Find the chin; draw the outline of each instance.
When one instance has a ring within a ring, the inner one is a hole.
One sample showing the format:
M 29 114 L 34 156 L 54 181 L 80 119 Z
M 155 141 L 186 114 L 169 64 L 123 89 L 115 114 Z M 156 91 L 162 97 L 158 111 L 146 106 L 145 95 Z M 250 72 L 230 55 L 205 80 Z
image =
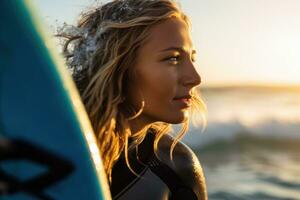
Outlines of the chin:
M 185 112 L 181 112 L 177 114 L 172 115 L 169 119 L 164 122 L 166 122 L 172 124 L 179 124 L 185 122 L 188 118 L 189 116 L 187 111 L 183 111 Z

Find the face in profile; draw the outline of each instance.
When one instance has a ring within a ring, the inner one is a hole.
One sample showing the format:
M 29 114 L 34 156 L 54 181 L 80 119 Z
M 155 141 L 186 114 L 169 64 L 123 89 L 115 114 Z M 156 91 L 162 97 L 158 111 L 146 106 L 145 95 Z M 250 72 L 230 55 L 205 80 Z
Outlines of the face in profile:
M 150 31 L 150 35 L 142 47 L 139 49 L 134 68 L 135 74 L 134 78 L 130 81 L 129 88 L 129 99 L 136 109 L 140 109 L 142 100 L 144 100 L 145 106 L 142 113 L 138 118 L 145 123 L 150 123 L 160 121 L 174 124 L 183 122 L 188 116 L 188 111 L 191 104 L 191 93 L 194 87 L 200 84 L 201 80 L 199 75 L 196 70 L 194 63 L 196 55 L 192 42 L 188 25 L 182 19 L 176 18 L 171 18 L 152 27 Z

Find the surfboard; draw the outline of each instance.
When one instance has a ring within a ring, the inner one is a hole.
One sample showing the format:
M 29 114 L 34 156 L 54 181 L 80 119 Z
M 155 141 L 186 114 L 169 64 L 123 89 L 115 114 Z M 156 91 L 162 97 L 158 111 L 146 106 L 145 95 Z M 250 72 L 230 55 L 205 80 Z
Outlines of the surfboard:
M 31 200 L 35 199 L 52 200 L 110 200 L 111 198 L 107 181 L 93 131 L 89 120 L 72 79 L 65 66 L 63 59 L 56 50 L 50 35 L 43 29 L 43 25 L 29 1 L 1 0 L 0 5 L 1 9 L 0 16 L 0 200 Z

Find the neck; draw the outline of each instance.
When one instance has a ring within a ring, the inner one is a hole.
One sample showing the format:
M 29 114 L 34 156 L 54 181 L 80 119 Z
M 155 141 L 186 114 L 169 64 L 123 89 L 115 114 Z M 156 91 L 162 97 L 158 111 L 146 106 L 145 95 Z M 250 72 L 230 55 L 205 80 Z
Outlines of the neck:
M 130 130 L 132 135 L 136 135 L 147 130 L 151 125 L 153 122 L 153 121 L 143 117 L 144 116 L 140 116 L 135 119 L 129 121 Z

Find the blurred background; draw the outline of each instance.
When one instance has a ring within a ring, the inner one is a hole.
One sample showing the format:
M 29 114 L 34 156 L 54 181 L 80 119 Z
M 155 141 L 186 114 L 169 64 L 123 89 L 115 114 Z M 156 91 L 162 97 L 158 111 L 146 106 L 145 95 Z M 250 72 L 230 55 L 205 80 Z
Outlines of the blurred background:
M 300 11 L 300 0 L 295 0 L 180 0 L 181 7 L 191 19 L 193 26 L 192 33 L 195 47 L 198 53 L 197 63 L 197 69 L 202 77 L 202 84 L 200 89 L 208 110 L 207 118 L 208 124 L 205 130 L 201 133 L 201 128 L 192 126 L 184 141 L 196 152 L 204 169 L 207 181 L 210 200 L 238 199 L 277 200 L 300 200 L 300 55 Z M 83 0 L 31 0 L 52 33 L 65 22 L 69 24 L 75 24 L 81 11 L 86 10 L 98 3 L 107 1 Z

